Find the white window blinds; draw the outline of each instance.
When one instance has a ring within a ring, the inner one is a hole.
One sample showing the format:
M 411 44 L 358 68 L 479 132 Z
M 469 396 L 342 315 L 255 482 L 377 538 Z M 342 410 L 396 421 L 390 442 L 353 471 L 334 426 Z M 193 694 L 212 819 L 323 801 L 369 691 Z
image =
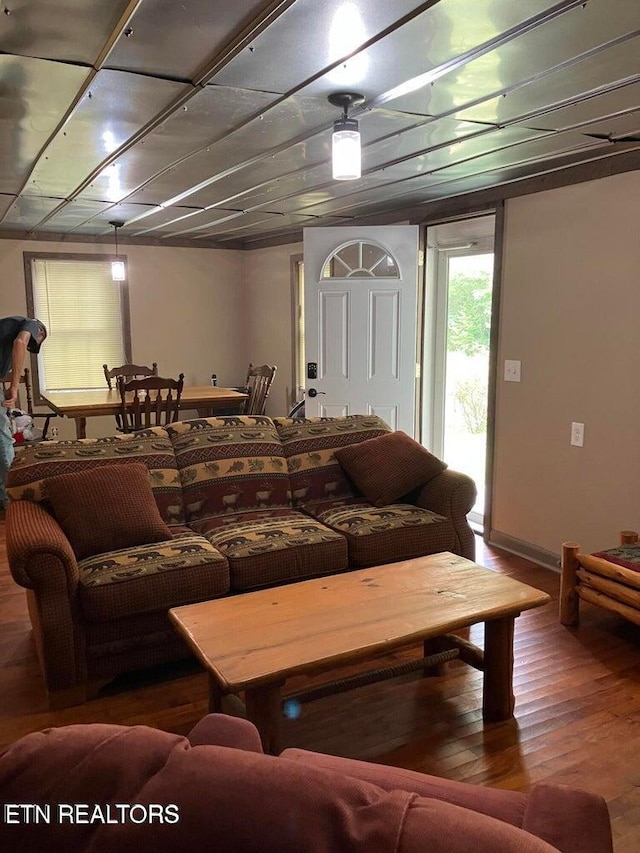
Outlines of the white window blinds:
M 42 391 L 102 388 L 105 384 L 103 365 L 116 366 L 126 362 L 123 328 L 122 293 L 120 286 L 111 280 L 111 265 L 109 261 L 32 259 L 32 283 L 35 316 L 44 322 L 48 330 L 48 336 L 38 358 L 39 385 Z

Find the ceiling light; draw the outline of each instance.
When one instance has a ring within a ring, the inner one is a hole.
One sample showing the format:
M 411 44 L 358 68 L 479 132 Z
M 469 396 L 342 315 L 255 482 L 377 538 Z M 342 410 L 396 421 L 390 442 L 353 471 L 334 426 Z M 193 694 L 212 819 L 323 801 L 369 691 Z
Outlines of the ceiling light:
M 118 243 L 117 232 L 118 228 L 122 227 L 124 223 L 120 221 L 110 221 L 109 224 L 114 227 L 115 245 L 115 251 L 116 259 L 111 264 L 112 281 L 117 282 L 125 281 L 126 275 L 125 265 L 124 261 L 118 259 Z
M 332 140 L 332 167 L 334 180 L 352 180 L 361 178 L 361 144 L 358 121 L 348 117 L 348 109 L 363 103 L 365 99 L 363 95 L 345 92 L 331 94 L 328 98 L 330 104 L 343 108 L 343 116 L 335 121 Z

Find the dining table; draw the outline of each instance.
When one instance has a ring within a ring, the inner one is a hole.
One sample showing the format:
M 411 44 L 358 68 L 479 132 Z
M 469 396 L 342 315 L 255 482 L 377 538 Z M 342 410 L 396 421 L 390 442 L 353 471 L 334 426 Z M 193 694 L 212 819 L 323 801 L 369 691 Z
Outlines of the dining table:
M 87 419 L 91 417 L 120 414 L 121 408 L 121 399 L 118 389 L 102 389 L 51 391 L 42 392 L 42 400 L 55 412 L 61 416 L 75 419 L 77 438 L 86 438 L 86 429 Z M 218 409 L 239 406 L 242 401 L 247 399 L 248 394 L 220 386 L 202 385 L 183 387 L 179 406 L 180 410 L 195 410 L 200 418 L 214 415 Z

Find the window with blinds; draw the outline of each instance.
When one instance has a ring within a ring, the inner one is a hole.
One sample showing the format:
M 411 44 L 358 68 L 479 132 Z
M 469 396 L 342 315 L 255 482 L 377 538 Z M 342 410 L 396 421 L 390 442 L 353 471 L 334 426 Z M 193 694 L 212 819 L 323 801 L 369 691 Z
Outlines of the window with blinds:
M 25 269 L 27 273 L 27 299 L 31 315 L 45 322 L 49 333 L 37 359 L 38 387 L 40 391 L 76 390 L 102 388 L 105 384 L 103 364 L 113 366 L 130 362 L 128 299 L 127 282 L 113 282 L 111 276 L 111 256 L 48 256 L 25 253 Z

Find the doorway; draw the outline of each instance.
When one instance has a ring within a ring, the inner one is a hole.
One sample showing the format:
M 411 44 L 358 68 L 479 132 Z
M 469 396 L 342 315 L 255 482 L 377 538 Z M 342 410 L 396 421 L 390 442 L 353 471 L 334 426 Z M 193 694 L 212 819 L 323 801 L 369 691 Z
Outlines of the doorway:
M 468 519 L 480 532 L 484 525 L 488 398 L 490 367 L 490 344 L 494 267 L 494 241 L 495 215 L 489 215 L 427 228 L 426 245 L 425 317 L 423 348 L 423 441 L 453 469 L 466 473 L 475 480 L 479 496 Z

